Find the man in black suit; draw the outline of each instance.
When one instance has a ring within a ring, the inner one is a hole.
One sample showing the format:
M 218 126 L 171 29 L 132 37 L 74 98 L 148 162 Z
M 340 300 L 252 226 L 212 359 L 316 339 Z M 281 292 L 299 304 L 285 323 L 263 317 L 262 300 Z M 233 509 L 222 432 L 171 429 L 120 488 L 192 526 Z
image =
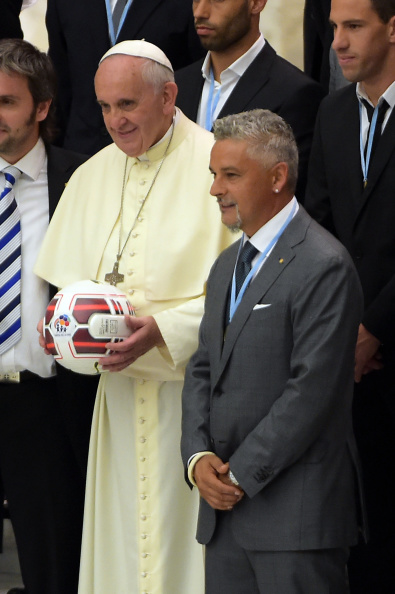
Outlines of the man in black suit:
M 83 156 L 49 145 L 54 129 L 53 101 L 56 77 L 48 56 L 21 39 L 0 40 L 0 194 L 4 189 L 5 171 L 12 165 L 11 173 L 15 176 L 14 193 L 21 224 L 21 337 L 14 345 L 2 348 L 0 358 L 0 470 L 16 540 L 22 576 L 28 594 L 73 594 L 77 592 L 84 489 L 82 480 L 62 418 L 59 388 L 52 359 L 44 355 L 38 343 L 37 320 L 42 317 L 49 299 L 49 286 L 33 274 L 33 266 L 51 215 L 69 177 L 84 160 Z M 1 342 L 8 323 L 5 311 L 8 306 L 4 282 L 14 273 L 8 249 L 8 240 L 3 240 L 4 229 L 9 219 L 6 211 L 0 216 L 0 297 Z M 74 392 L 78 391 L 80 383 L 74 384 Z M 81 392 L 81 399 L 91 395 Z
M 394 197 L 395 175 L 395 4 L 393 0 L 332 0 L 331 19 L 334 30 L 334 48 L 344 75 L 353 84 L 324 99 L 318 116 L 311 157 L 306 205 L 311 214 L 338 237 L 349 251 L 357 267 L 364 292 L 365 308 L 360 327 L 356 350 L 354 412 L 354 425 L 363 467 L 370 535 L 369 545 L 362 544 L 352 551 L 349 566 L 351 592 L 358 594 L 377 592 L 391 594 L 395 591 L 395 376 L 395 202 Z
M 19 16 L 22 8 L 22 0 L 2 0 L 0 24 L 0 39 L 7 38 L 23 38 L 23 33 L 21 28 Z
M 91 155 L 112 142 L 103 122 L 101 110 L 97 104 L 94 88 L 94 77 L 100 59 L 109 48 L 116 43 L 129 39 L 144 39 L 160 47 L 168 57 L 175 69 L 183 67 L 198 59 L 204 53 L 194 29 L 191 5 L 188 0 L 132 0 L 117 0 L 125 5 L 124 13 L 121 17 L 118 31 L 114 30 L 111 11 L 117 8 L 115 0 L 48 0 L 46 19 L 49 42 L 49 54 L 53 61 L 58 76 L 59 86 L 57 106 L 62 135 L 59 141 L 61 146 Z
M 218 3 L 207 0 L 193 0 L 193 10 L 196 30 L 204 48 L 209 51 L 205 60 L 199 61 L 175 73 L 178 90 L 177 105 L 190 118 L 210 130 L 213 122 L 218 117 L 258 108 L 265 108 L 280 115 L 291 125 L 298 144 L 300 160 L 298 184 L 296 193 L 299 200 L 303 201 L 306 182 L 307 166 L 317 109 L 323 96 L 321 87 L 276 53 L 259 32 L 259 17 L 268 0 L 224 0 Z
M 303 28 L 304 38 L 304 71 L 315 80 L 319 81 L 325 90 L 329 91 L 330 70 L 329 59 L 330 50 L 333 39 L 333 35 L 332 28 L 329 23 L 330 4 L 330 0 L 305 0 Z

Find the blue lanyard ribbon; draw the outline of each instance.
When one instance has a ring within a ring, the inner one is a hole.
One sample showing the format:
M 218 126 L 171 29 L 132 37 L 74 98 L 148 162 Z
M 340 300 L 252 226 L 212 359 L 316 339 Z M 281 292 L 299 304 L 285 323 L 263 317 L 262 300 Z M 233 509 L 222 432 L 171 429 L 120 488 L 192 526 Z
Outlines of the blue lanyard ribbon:
M 379 105 L 378 104 L 375 106 L 372 118 L 370 125 L 369 133 L 368 137 L 366 141 L 367 145 L 366 154 L 366 159 L 365 156 L 365 149 L 363 140 L 362 125 L 362 105 L 360 101 L 359 105 L 360 125 L 360 146 L 361 164 L 363 176 L 364 185 L 366 186 L 367 182 L 369 166 L 371 157 L 372 148 L 374 135 L 377 122 Z
M 295 213 L 297 202 L 295 201 L 292 210 L 287 218 L 285 222 L 275 236 L 271 240 L 263 251 L 245 279 L 236 299 L 236 282 L 235 275 L 236 265 L 233 273 L 230 303 L 229 323 L 230 323 L 252 279 L 267 256 L 279 239 L 291 221 Z M 245 235 L 243 233 L 243 237 L 240 242 L 236 264 L 243 246 L 244 244 Z
M 211 131 L 214 119 L 214 114 L 217 108 L 220 97 L 221 89 L 220 87 L 214 96 L 215 81 L 213 69 L 211 66 L 210 71 L 210 86 L 208 99 L 206 111 L 206 115 L 205 130 Z
M 115 33 L 112 15 L 111 3 L 110 0 L 105 0 L 106 6 L 107 17 L 109 29 L 110 38 L 112 46 L 116 44 L 116 41 L 120 31 L 124 23 L 126 16 L 131 5 L 133 0 L 128 0 L 127 4 L 126 4 L 119 23 L 118 29 Z

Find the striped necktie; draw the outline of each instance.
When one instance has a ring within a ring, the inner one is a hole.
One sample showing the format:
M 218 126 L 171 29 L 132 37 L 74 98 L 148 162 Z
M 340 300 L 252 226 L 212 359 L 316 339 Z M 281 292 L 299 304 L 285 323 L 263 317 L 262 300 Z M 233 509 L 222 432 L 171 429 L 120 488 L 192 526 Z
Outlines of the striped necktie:
M 0 196 L 0 354 L 4 353 L 17 343 L 21 337 L 21 316 L 20 295 L 21 273 L 21 233 L 20 216 L 14 195 L 13 186 L 21 174 L 20 170 L 10 165 L 3 170 L 5 178 L 5 186 Z
M 127 0 L 117 0 L 116 5 L 115 5 L 112 17 L 115 37 L 119 36 L 118 35 L 118 30 L 122 15 L 127 2 Z

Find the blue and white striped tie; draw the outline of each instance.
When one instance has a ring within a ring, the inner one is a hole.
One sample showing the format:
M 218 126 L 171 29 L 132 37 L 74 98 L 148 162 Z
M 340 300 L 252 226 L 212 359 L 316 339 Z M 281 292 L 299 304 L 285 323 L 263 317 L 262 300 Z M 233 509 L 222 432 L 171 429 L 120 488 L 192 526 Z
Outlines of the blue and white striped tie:
M 20 301 L 21 279 L 21 233 L 20 216 L 14 195 L 13 186 L 21 174 L 20 170 L 12 166 L 3 169 L 6 182 L 0 197 L 0 354 L 4 353 L 17 343 L 21 337 L 21 308 Z

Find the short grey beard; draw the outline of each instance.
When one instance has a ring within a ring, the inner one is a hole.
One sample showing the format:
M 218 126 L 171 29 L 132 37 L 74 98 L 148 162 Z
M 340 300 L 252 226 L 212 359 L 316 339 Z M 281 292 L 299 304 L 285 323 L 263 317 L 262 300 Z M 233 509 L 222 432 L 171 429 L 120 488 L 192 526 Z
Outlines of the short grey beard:
M 233 233 L 237 233 L 239 232 L 241 228 L 242 222 L 237 203 L 235 206 L 237 214 L 237 222 L 231 225 L 226 225 L 227 228 Z

